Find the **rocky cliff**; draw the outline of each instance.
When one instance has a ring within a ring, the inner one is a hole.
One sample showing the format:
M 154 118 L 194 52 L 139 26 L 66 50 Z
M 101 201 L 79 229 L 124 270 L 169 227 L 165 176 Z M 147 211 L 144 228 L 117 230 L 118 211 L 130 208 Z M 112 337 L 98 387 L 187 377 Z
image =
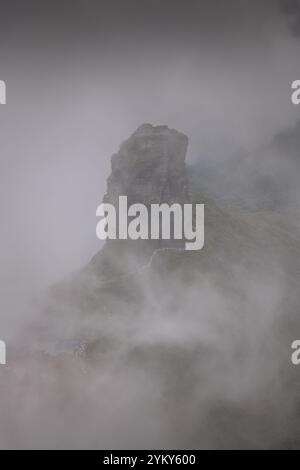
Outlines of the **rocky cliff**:
M 188 145 L 188 138 L 182 133 L 163 125 L 155 126 L 148 124 L 142 124 L 120 147 L 118 152 L 111 157 L 111 173 L 107 181 L 107 191 L 104 196 L 103 201 L 114 205 L 118 212 L 118 206 L 119 196 L 127 196 L 128 204 L 141 203 L 148 207 L 152 204 L 166 203 L 171 204 L 175 203 L 184 204 L 188 199 L 188 191 L 185 159 Z M 128 265 L 135 266 L 144 264 L 155 250 L 162 247 L 183 247 L 184 240 L 108 240 L 104 248 L 92 260 L 91 267 L 105 277 L 122 273 L 127 270 Z
M 119 152 L 113 155 L 111 161 L 112 171 L 107 182 L 107 193 L 104 198 L 105 202 L 117 204 L 119 195 L 127 195 L 129 204 L 142 203 L 146 205 L 165 202 L 170 204 L 174 202 L 184 203 L 186 196 L 186 175 L 185 160 L 188 143 L 188 138 L 183 134 L 166 126 L 153 126 L 149 124 L 142 124 L 120 147 Z

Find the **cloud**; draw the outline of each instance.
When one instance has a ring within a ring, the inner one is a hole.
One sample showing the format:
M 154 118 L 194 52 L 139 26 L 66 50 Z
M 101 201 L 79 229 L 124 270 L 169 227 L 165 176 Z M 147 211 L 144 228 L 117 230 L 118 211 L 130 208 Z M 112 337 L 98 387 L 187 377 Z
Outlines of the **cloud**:
M 300 1 L 298 0 L 280 0 L 280 7 L 282 12 L 288 17 L 289 25 L 291 31 L 296 37 L 300 36 Z

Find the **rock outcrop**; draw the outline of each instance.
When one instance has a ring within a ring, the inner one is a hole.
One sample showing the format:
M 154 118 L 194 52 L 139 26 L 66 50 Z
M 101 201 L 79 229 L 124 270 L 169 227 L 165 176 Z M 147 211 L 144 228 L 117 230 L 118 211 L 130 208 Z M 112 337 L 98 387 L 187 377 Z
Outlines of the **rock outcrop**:
M 129 204 L 136 203 L 142 203 L 146 205 L 165 202 L 170 204 L 174 202 L 183 203 L 186 197 L 186 175 L 185 160 L 188 143 L 188 138 L 183 134 L 166 126 L 153 126 L 149 124 L 143 124 L 121 145 L 118 153 L 112 156 L 111 162 L 112 170 L 107 182 L 107 193 L 104 198 L 105 202 L 116 204 L 120 195 L 127 195 Z
M 164 203 L 171 204 L 175 203 L 184 204 L 187 200 L 188 195 L 187 188 L 187 178 L 185 161 L 188 142 L 188 138 L 183 134 L 164 125 L 156 126 L 149 124 L 142 124 L 120 147 L 118 153 L 114 154 L 111 159 L 112 170 L 107 182 L 107 191 L 103 199 L 105 203 L 113 204 L 118 212 L 119 196 L 127 196 L 128 206 L 137 203 L 143 204 L 148 207 L 152 204 L 159 204 Z M 183 247 L 184 240 L 131 240 L 107 240 L 105 246 L 93 259 L 91 265 L 102 277 L 124 273 L 124 267 L 140 265 L 144 264 L 155 250 L 162 247 Z

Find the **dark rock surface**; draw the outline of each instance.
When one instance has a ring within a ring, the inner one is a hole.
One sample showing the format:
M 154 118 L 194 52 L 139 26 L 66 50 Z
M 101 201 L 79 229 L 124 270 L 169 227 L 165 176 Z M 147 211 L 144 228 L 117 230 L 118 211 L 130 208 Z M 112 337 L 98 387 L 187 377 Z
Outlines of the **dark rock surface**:
M 105 202 L 117 204 L 119 195 L 127 195 L 129 204 L 142 203 L 146 205 L 165 202 L 170 204 L 176 202 L 183 203 L 186 198 L 186 175 L 185 160 L 188 143 L 188 138 L 183 134 L 166 126 L 153 126 L 149 124 L 143 124 L 121 145 L 118 153 L 113 155 L 111 160 L 112 170 L 107 182 L 107 193 L 104 198 Z
M 111 157 L 111 173 L 107 181 L 107 191 L 104 197 L 103 201 L 114 205 L 118 212 L 118 206 L 119 196 L 127 196 L 128 206 L 137 203 L 143 204 L 149 208 L 151 204 L 159 204 L 164 203 L 171 204 L 176 203 L 183 204 L 188 201 L 188 191 L 186 167 L 185 161 L 188 144 L 188 138 L 182 133 L 163 125 L 155 126 L 148 124 L 143 124 L 126 140 L 121 145 L 118 152 Z M 107 240 L 105 246 L 93 259 L 90 266 L 92 270 L 96 270 L 98 277 L 111 277 L 126 272 L 129 266 L 135 267 L 145 263 L 156 249 L 163 247 L 183 248 L 184 240 L 127 240 Z

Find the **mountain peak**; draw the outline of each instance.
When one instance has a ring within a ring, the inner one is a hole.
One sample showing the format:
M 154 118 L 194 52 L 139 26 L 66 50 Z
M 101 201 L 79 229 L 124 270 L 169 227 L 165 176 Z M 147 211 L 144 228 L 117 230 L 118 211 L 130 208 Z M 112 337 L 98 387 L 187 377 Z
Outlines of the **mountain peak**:
M 131 136 L 121 144 L 119 151 L 111 157 L 111 174 L 107 181 L 107 193 L 104 198 L 105 202 L 116 204 L 120 195 L 126 195 L 130 204 L 137 203 L 142 203 L 146 205 L 153 203 L 171 203 L 176 202 L 183 203 L 186 196 L 186 173 L 185 160 L 188 143 L 188 139 L 184 134 L 165 125 L 154 126 L 146 123 L 137 128 Z

